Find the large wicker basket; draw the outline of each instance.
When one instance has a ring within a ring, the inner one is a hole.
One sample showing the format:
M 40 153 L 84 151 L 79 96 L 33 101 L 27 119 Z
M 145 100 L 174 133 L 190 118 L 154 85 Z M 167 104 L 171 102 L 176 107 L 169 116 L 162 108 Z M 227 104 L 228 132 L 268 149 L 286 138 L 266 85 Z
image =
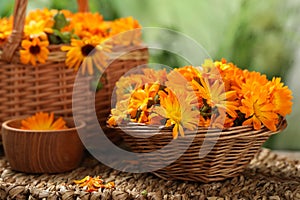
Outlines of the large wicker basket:
M 244 170 L 251 160 L 259 150 L 264 142 L 272 135 L 277 133 L 285 129 L 287 125 L 286 120 L 282 120 L 278 127 L 277 131 L 273 132 L 264 127 L 260 130 L 254 130 L 252 126 L 241 126 L 224 129 L 221 133 L 217 130 L 213 129 L 209 130 L 200 126 L 197 133 L 192 136 L 187 131 L 184 137 L 178 137 L 178 147 L 188 145 L 186 151 L 177 159 L 173 162 L 174 156 L 178 154 L 178 148 L 170 148 L 163 154 L 152 154 L 156 157 L 144 156 L 143 153 L 149 153 L 161 149 L 167 145 L 173 140 L 172 135 L 172 129 L 168 128 L 164 128 L 159 131 L 157 126 L 149 126 L 138 124 L 130 124 L 116 129 L 116 133 L 121 134 L 132 152 L 139 153 L 141 160 L 146 166 L 155 168 L 163 162 L 171 162 L 171 164 L 163 168 L 153 172 L 157 176 L 167 180 L 176 180 L 208 182 L 217 181 L 236 176 Z M 200 157 L 200 150 L 207 153 Z M 142 135 L 142 137 L 133 137 L 138 135 Z
M 0 128 L 2 122 L 15 117 L 22 117 L 33 114 L 38 111 L 54 112 L 58 115 L 65 117 L 72 117 L 72 100 L 73 86 L 77 74 L 71 69 L 67 68 L 65 64 L 66 52 L 62 52 L 59 45 L 50 45 L 48 48 L 50 52 L 47 60 L 45 64 L 39 64 L 35 66 L 21 64 L 19 60 L 19 55 L 20 43 L 22 38 L 26 9 L 28 0 L 15 0 L 13 31 L 9 39 L 2 49 L 0 47 Z M 144 64 L 148 61 L 148 52 L 145 47 L 139 46 L 136 50 L 117 58 L 109 58 L 114 61 L 108 67 L 104 74 L 106 82 L 103 87 L 95 96 L 95 108 L 101 122 L 105 122 L 106 118 L 109 114 L 111 104 L 110 99 L 116 81 L 128 70 L 139 65 Z M 90 90 L 90 79 L 92 78 L 87 76 L 86 79 L 80 79 L 84 82 L 81 85 L 82 94 Z M 87 0 L 77 0 L 79 11 L 83 12 L 88 10 Z M 79 97 L 82 102 L 87 101 L 83 95 Z

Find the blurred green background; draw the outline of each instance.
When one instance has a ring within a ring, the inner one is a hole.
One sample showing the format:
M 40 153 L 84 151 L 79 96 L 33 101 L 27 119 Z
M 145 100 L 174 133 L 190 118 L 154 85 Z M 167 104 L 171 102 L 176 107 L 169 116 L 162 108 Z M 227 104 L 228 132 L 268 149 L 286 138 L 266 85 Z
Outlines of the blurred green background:
M 274 149 L 300 150 L 300 124 L 298 121 L 300 118 L 300 107 L 298 103 L 300 99 L 300 85 L 298 76 L 300 73 L 300 1 L 296 0 L 233 0 L 229 1 L 225 0 L 192 0 L 186 1 L 174 0 L 89 0 L 91 12 L 99 12 L 108 20 L 114 19 L 120 17 L 132 16 L 138 20 L 143 27 L 162 27 L 172 29 L 183 33 L 192 38 L 202 45 L 213 59 L 220 59 L 223 57 L 241 67 L 267 74 L 269 78 L 276 76 L 281 76 L 287 85 L 292 89 L 294 98 L 293 113 L 287 117 L 289 124 L 287 129 L 283 132 L 269 139 L 264 146 Z M 59 0 L 29 0 L 28 10 L 42 7 L 61 9 L 67 9 L 76 12 L 77 8 L 76 0 L 65 1 Z M 179 61 L 177 57 L 163 51 L 160 55 L 156 55 L 156 62 L 160 62 L 167 63 L 172 66 L 178 66 Z M 12 13 L 14 1 L 2 1 L 0 3 L 0 17 L 8 16 Z

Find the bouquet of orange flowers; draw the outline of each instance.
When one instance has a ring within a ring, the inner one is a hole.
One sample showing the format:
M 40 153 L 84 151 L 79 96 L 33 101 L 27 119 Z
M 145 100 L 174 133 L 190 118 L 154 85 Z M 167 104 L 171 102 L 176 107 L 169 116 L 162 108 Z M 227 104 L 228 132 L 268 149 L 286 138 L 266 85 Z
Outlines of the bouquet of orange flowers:
M 232 63 L 228 63 L 224 58 L 220 61 L 216 61 L 206 60 L 201 67 L 187 66 L 181 68 L 177 68 L 168 72 L 164 70 L 143 69 L 142 74 L 133 74 L 126 77 L 122 77 L 116 85 L 116 106 L 111 110 L 111 114 L 107 122 L 111 127 L 129 122 L 143 123 L 149 125 L 162 125 L 168 127 L 172 127 L 173 137 L 175 140 L 180 135 L 184 136 L 185 130 L 195 130 L 199 127 L 223 128 L 244 125 L 253 125 L 254 129 L 258 130 L 265 126 L 270 130 L 275 131 L 280 120 L 292 111 L 292 92 L 282 83 L 280 78 L 273 78 L 270 82 L 266 76 L 259 73 L 240 69 Z
M 139 22 L 131 17 L 117 19 L 113 21 L 105 21 L 100 13 L 83 12 L 73 13 L 67 10 L 50 10 L 46 9 L 32 11 L 26 16 L 24 30 L 20 51 L 20 62 L 24 64 L 30 63 L 35 66 L 37 62 L 41 63 L 45 63 L 48 57 L 49 52 L 48 45 L 65 44 L 60 49 L 67 52 L 66 59 L 66 65 L 71 68 L 77 71 L 82 63 L 82 74 L 88 73 L 89 75 L 93 74 L 95 69 L 103 72 L 107 57 L 106 53 L 111 51 L 113 45 L 127 45 L 140 43 L 140 31 L 133 31 L 124 35 L 124 37 L 118 37 L 110 42 L 106 42 L 111 38 L 121 33 L 131 30 L 140 28 Z M 0 48 L 6 42 L 12 31 L 13 23 L 13 16 L 6 18 L 0 18 Z M 95 52 L 99 53 L 96 57 Z

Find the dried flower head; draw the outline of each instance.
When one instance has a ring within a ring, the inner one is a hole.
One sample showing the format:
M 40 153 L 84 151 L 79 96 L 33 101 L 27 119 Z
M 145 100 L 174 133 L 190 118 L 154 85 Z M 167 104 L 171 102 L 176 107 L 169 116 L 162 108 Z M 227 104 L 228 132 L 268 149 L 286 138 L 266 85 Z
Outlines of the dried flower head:
M 87 176 L 80 180 L 74 180 L 74 183 L 78 185 L 79 187 L 84 188 L 89 192 L 92 192 L 97 191 L 102 188 L 111 189 L 115 187 L 115 186 L 114 182 L 112 182 L 104 183 L 103 178 L 102 180 L 100 176 L 93 177 L 89 176 Z

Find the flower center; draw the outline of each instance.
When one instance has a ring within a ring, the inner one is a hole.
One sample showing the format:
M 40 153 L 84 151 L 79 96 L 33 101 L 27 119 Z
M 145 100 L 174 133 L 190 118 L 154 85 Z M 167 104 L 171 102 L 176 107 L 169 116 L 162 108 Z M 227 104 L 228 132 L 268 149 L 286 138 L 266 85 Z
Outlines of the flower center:
M 83 56 L 88 56 L 90 53 L 95 47 L 93 45 L 89 44 L 86 45 L 85 45 L 81 48 L 81 52 Z
M 41 49 L 40 50 L 40 46 L 36 45 L 37 46 L 30 46 L 29 50 L 31 54 L 35 54 L 33 55 L 39 54 Z

